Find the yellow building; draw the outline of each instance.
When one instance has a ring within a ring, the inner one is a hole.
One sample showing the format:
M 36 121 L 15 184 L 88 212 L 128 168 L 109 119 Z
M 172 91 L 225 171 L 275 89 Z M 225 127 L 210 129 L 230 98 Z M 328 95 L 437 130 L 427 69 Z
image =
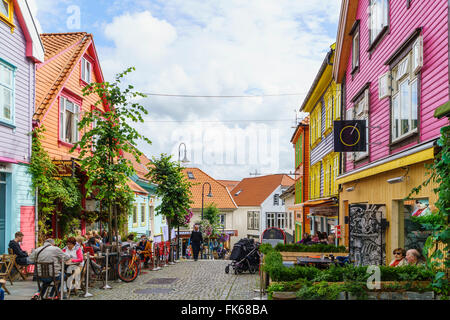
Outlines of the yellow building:
M 335 83 L 332 78 L 332 69 L 334 57 L 335 43 L 330 48 L 303 104 L 300 111 L 310 113 L 310 167 L 309 176 L 310 196 L 308 201 L 302 203 L 303 207 L 310 209 L 311 229 L 311 233 L 314 234 L 318 231 L 327 233 L 328 235 L 334 231 L 334 226 L 338 224 L 338 186 L 336 179 L 340 172 L 340 167 L 341 159 L 340 154 L 334 152 L 333 121 L 341 120 L 341 108 L 342 102 L 341 85 Z

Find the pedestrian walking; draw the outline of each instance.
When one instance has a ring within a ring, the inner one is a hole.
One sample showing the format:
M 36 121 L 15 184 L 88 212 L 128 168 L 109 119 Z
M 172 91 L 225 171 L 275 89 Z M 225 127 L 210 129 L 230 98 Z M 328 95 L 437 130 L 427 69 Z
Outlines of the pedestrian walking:
M 198 255 L 200 250 L 201 244 L 203 241 L 202 233 L 200 232 L 198 223 L 197 225 L 196 223 L 194 226 L 194 229 L 191 234 L 190 239 L 192 251 L 193 253 L 194 261 L 197 261 L 198 259 Z

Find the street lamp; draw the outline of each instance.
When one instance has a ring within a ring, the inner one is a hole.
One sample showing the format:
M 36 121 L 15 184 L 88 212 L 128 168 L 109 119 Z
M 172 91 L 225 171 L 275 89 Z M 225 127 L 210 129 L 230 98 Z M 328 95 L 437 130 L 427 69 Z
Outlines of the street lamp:
M 202 205 L 201 220 L 203 220 L 203 216 L 204 200 L 204 187 L 205 185 L 209 185 L 209 192 L 207 196 L 210 197 L 212 197 L 211 184 L 209 182 L 205 182 L 202 186 Z
M 187 157 L 187 148 L 185 143 L 181 143 L 179 146 L 178 161 L 184 163 L 188 163 L 189 161 Z M 184 153 L 184 158 L 185 159 L 181 160 L 181 148 L 183 144 L 185 148 Z
M 178 158 L 178 162 L 181 163 L 188 163 L 189 161 L 187 157 L 187 147 L 185 143 L 181 143 L 179 146 Z M 180 242 L 179 244 L 180 237 L 179 232 L 180 234 L 180 228 L 178 225 L 177 232 L 177 260 L 179 260 L 180 256 Z M 184 158 L 185 159 L 181 160 L 181 148 L 184 144 Z

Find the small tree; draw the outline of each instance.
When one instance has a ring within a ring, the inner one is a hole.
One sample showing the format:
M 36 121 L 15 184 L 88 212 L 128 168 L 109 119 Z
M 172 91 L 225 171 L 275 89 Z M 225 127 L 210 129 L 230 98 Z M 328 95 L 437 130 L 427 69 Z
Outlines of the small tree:
M 129 85 L 124 91 L 120 87 L 122 78 L 135 69 L 131 68 L 117 75 L 114 83 L 107 82 L 90 84 L 83 89 L 83 96 L 94 94 L 101 98 L 96 102 L 95 107 L 103 105 L 106 111 L 102 112 L 96 108 L 85 114 L 79 124 L 79 129 L 84 132 L 80 141 L 74 144 L 71 152 L 80 147 L 81 167 L 87 174 L 86 191 L 88 197 L 94 191 L 96 191 L 96 198 L 106 205 L 109 217 L 108 222 L 110 236 L 113 229 L 112 223 L 113 219 L 115 223 L 114 230 L 118 236 L 118 223 L 124 222 L 130 211 L 134 198 L 134 194 L 127 184 L 128 178 L 135 173 L 132 163 L 123 157 L 123 151 L 131 154 L 139 164 L 142 153 L 135 146 L 138 139 L 142 139 L 151 145 L 151 141 L 142 135 L 127 122 L 144 122 L 141 114 L 148 114 L 147 110 L 135 101 L 141 97 L 147 97 L 143 94 L 133 91 L 133 86 Z M 112 209 L 115 207 L 121 209 L 119 213 Z
M 169 230 L 169 238 L 171 233 L 172 228 L 187 226 L 187 223 L 192 215 L 189 209 L 192 203 L 191 197 L 192 195 L 190 188 L 191 184 L 185 177 L 179 164 L 171 161 L 171 156 L 164 154 L 162 154 L 159 159 L 154 157 L 152 163 L 148 166 L 149 172 L 148 177 L 155 183 L 157 184 L 156 195 L 161 198 L 161 204 L 156 207 L 156 212 L 166 217 Z

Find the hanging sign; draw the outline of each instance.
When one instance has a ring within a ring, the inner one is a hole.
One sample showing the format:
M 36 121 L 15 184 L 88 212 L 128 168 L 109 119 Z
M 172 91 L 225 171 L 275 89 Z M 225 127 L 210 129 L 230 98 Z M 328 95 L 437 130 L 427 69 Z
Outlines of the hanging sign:
M 336 225 L 335 227 L 336 231 L 336 237 L 337 239 L 341 239 L 342 237 L 341 231 L 341 227 L 340 225 Z
M 346 120 L 344 121 L 334 121 L 334 152 L 363 152 L 367 151 L 366 120 Z

